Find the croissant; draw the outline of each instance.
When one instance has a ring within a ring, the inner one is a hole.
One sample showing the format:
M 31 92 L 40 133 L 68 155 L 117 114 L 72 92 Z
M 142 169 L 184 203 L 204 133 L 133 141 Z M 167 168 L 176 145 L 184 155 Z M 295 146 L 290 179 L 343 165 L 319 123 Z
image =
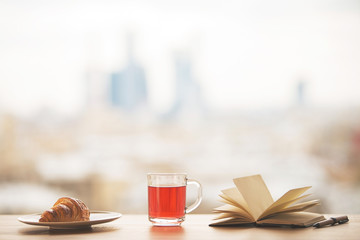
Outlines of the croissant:
M 79 221 L 89 221 L 90 212 L 88 208 L 81 200 L 69 197 L 63 197 L 58 199 L 51 209 L 44 211 L 40 217 L 39 222 L 58 222 Z

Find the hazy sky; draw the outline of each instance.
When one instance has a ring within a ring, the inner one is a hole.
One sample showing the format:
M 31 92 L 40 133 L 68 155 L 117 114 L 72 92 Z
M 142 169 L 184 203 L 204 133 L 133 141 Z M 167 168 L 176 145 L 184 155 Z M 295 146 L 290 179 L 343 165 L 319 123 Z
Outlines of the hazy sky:
M 300 79 L 306 82 L 306 92 L 308 104 L 323 106 L 347 106 L 360 104 L 360 1 L 219 1 L 194 0 L 190 1 L 33 1 L 0 0 L 0 111 L 9 111 L 21 114 L 28 114 L 45 107 L 64 113 L 74 113 L 83 107 L 86 94 L 85 75 L 90 68 L 106 73 L 119 70 L 124 66 L 126 48 L 125 37 L 128 32 L 134 33 L 136 57 L 146 70 L 149 87 L 149 104 L 156 112 L 166 111 L 174 102 L 174 52 L 185 51 L 192 57 L 195 77 L 200 85 L 204 99 L 211 108 L 225 110 L 287 107 L 294 102 L 296 84 Z

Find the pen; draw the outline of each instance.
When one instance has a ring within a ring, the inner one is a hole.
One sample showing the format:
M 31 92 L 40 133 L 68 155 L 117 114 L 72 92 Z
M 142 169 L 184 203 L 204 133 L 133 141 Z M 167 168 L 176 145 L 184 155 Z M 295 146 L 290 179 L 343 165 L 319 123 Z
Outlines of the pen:
M 342 224 L 348 222 L 349 220 L 347 216 L 341 216 L 339 217 L 331 217 L 330 219 L 324 220 L 314 224 L 313 227 L 319 228 L 327 225 L 332 225 L 337 224 L 335 223 Z

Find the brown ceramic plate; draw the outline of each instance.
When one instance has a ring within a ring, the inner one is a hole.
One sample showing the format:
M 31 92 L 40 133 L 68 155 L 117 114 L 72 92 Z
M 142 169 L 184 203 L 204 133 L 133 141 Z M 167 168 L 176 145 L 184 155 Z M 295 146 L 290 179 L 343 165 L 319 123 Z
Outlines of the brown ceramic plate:
M 120 213 L 103 211 L 91 211 L 90 214 L 90 219 L 89 221 L 85 221 L 63 222 L 39 222 L 39 221 L 41 214 L 35 214 L 22 216 L 18 218 L 19 221 L 27 224 L 41 226 L 47 226 L 51 228 L 52 229 L 71 229 L 86 228 L 91 227 L 91 225 L 99 224 L 113 221 L 121 217 L 122 216 Z

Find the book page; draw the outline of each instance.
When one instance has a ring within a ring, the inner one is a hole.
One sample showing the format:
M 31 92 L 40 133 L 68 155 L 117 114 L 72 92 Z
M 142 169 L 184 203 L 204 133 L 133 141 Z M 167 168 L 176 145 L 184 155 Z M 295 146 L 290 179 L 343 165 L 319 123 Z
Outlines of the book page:
M 287 212 L 294 212 L 303 211 L 309 208 L 319 204 L 321 202 L 318 200 L 313 200 L 309 201 L 300 203 L 294 205 L 283 209 L 275 213 L 275 214 Z
M 245 210 L 244 207 L 235 202 L 231 199 L 226 196 L 227 195 L 220 194 L 221 199 L 219 199 L 219 201 L 225 203 L 225 204 L 233 206 L 240 209 L 244 210 L 244 212 L 246 212 L 248 216 L 252 218 L 252 217 L 249 212 Z M 255 219 L 254 220 L 255 222 Z
M 237 207 L 239 207 L 239 206 L 235 201 L 231 201 L 233 200 L 229 198 L 225 195 L 223 194 L 218 195 L 222 198 L 218 200 L 220 201 L 227 204 Z
M 228 189 L 222 190 L 223 195 L 220 195 L 220 196 L 229 201 L 233 203 L 234 206 L 237 206 L 241 208 L 245 211 L 249 213 L 250 216 L 250 211 L 248 206 L 245 200 L 242 195 L 238 190 L 237 188 L 230 188 Z
M 237 178 L 233 180 L 237 188 L 243 197 L 248 206 L 250 214 L 256 219 L 274 202 L 270 193 L 261 176 L 259 175 L 255 175 L 247 177 Z
M 239 215 L 235 215 L 232 213 L 221 213 L 216 217 L 212 219 L 214 220 L 227 219 L 232 218 L 241 219 L 239 220 L 243 221 L 249 222 L 249 219 Z M 255 221 L 250 221 L 253 222 Z
M 295 226 L 304 227 L 311 226 L 315 223 L 319 221 L 321 221 L 325 219 L 321 214 L 306 212 L 297 212 L 293 213 L 284 213 L 275 215 L 269 218 L 266 218 L 257 222 L 259 224 L 270 225 L 291 226 Z
M 301 187 L 303 188 L 298 188 L 290 190 L 287 192 L 280 198 L 265 210 L 259 217 L 259 219 L 261 219 L 268 215 L 269 215 L 276 212 L 290 205 L 294 202 L 299 200 L 305 196 L 298 198 L 298 197 L 310 188 L 312 187 Z
M 287 207 L 300 200 L 312 194 L 307 194 L 287 202 L 281 204 L 273 207 L 270 206 L 258 219 L 259 220 L 265 218 L 269 215 L 274 214 L 278 212 L 281 212 L 282 210 L 287 208 Z
M 235 217 L 240 217 L 248 219 L 248 221 L 254 222 L 254 220 L 247 212 L 240 208 L 232 206 L 233 205 L 222 205 L 224 206 L 219 206 L 221 207 L 214 208 L 213 212 L 218 213 L 230 213 Z
M 233 214 L 231 213 L 222 213 L 218 214 L 218 216 L 212 219 L 215 220 L 226 219 L 233 218 Z
M 254 225 L 254 222 L 250 222 L 246 220 L 237 218 L 227 218 L 225 219 L 221 219 L 213 222 L 208 226 L 218 226 L 235 225 L 247 225 L 251 224 Z

